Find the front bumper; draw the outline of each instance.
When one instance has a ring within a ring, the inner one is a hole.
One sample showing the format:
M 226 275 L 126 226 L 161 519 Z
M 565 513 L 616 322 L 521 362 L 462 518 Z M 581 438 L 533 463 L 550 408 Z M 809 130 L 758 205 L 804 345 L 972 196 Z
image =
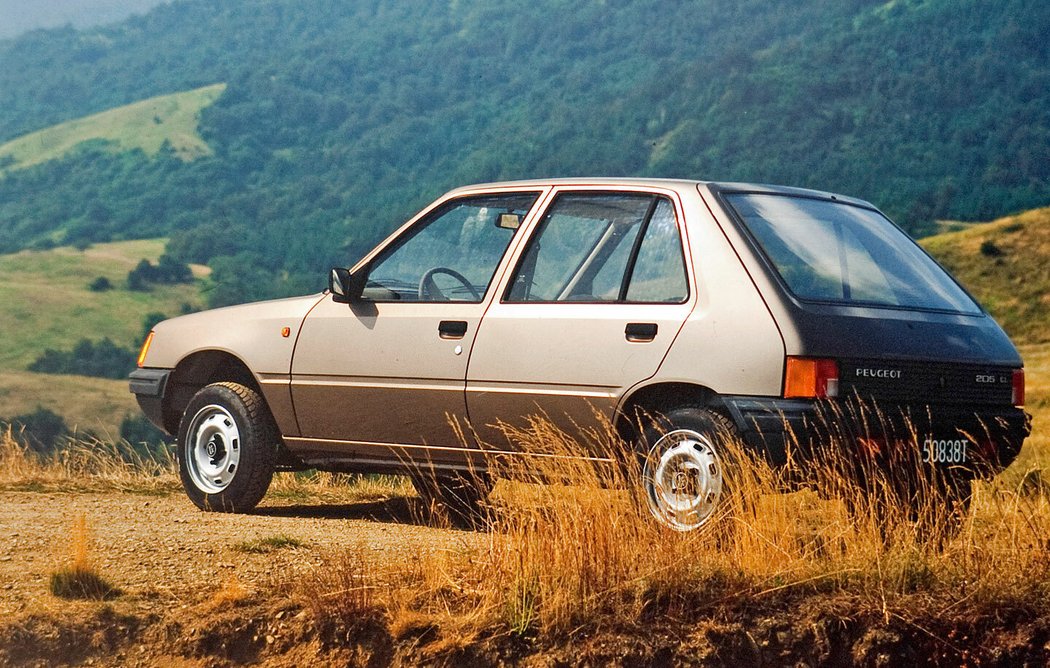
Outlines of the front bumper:
M 161 429 L 166 431 L 163 419 L 163 399 L 171 371 L 168 369 L 138 368 L 129 375 L 129 390 L 134 394 L 142 411 L 152 423 Z
M 899 450 L 907 448 L 919 454 L 926 439 L 964 439 L 973 444 L 974 462 L 983 464 L 982 468 L 989 473 L 998 472 L 1014 461 L 1031 430 L 1031 416 L 1019 408 L 995 406 L 908 405 L 839 400 L 818 401 L 753 397 L 725 397 L 722 404 L 735 423 L 746 445 L 762 453 L 771 464 L 780 465 L 788 463 L 790 453 L 806 455 L 826 451 L 828 447 L 850 448 L 845 454 L 857 451 L 860 446 Z

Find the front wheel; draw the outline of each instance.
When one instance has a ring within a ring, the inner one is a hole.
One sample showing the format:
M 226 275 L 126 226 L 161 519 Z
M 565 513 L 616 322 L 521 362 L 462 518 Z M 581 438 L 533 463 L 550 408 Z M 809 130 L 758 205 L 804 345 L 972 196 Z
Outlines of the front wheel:
M 273 477 L 279 436 L 268 410 L 259 394 L 250 388 L 236 383 L 225 382 L 208 385 L 196 393 L 188 405 L 181 421 L 177 441 L 177 456 L 182 484 L 190 500 L 201 510 L 244 513 L 251 511 L 265 495 Z
M 650 512 L 661 524 L 678 531 L 692 531 L 710 523 L 726 511 L 728 492 L 726 465 L 729 440 L 735 438 L 736 430 L 726 417 L 707 409 L 696 407 L 682 407 L 657 418 L 643 432 L 638 449 L 642 464 L 642 489 Z

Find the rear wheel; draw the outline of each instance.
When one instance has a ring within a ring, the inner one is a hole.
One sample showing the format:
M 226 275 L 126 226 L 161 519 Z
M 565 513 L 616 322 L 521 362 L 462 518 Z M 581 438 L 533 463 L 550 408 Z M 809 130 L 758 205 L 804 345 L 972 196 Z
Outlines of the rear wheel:
M 700 407 L 683 407 L 671 411 L 655 420 L 643 433 L 637 446 L 642 462 L 642 490 L 650 512 L 661 523 L 677 531 L 692 531 L 710 523 L 726 513 L 728 492 L 725 465 L 729 450 L 727 445 L 737 437 L 734 425 L 721 414 Z
M 200 390 L 189 403 L 181 421 L 177 441 L 177 454 L 181 481 L 190 500 L 202 510 L 243 513 L 252 510 L 265 495 L 273 476 L 279 439 L 278 431 L 261 397 L 252 389 L 237 383 L 224 382 L 209 385 Z

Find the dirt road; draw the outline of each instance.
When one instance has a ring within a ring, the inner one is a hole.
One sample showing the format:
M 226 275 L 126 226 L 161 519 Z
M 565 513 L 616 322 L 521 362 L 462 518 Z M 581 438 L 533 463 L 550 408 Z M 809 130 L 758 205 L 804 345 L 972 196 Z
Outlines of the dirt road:
M 447 549 L 478 538 L 471 532 L 430 528 L 412 518 L 419 516 L 414 497 L 360 503 L 330 502 L 314 499 L 266 499 L 252 516 L 200 512 L 180 493 L 157 496 L 116 492 L 92 493 L 6 492 L 0 492 L 0 620 L 34 612 L 60 612 L 72 605 L 48 594 L 48 576 L 70 554 L 73 524 L 79 514 L 85 515 L 92 539 L 91 557 L 102 574 L 144 608 L 170 607 L 202 600 L 234 578 L 249 589 L 266 588 L 278 575 L 282 581 L 321 562 L 325 556 L 347 547 L 373 550 L 394 559 L 417 558 L 421 548 Z M 287 545 L 262 554 L 249 551 L 251 543 L 281 537 Z

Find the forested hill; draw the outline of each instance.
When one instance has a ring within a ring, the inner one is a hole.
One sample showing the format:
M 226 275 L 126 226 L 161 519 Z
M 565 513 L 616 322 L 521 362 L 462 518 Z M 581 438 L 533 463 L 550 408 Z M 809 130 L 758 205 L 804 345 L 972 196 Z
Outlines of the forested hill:
M 774 182 L 846 192 L 875 202 L 918 235 L 936 218 L 983 219 L 1050 203 L 1050 5 L 1044 0 L 802 0 L 790 4 L 771 0 L 433 0 L 179 0 L 105 29 L 40 31 L 0 43 L 0 143 L 52 125 L 152 97 L 226 82 L 223 96 L 202 111 L 198 131 L 212 151 L 189 163 L 163 148 L 158 155 L 115 151 L 113 143 L 91 141 L 70 156 L 0 176 L 0 251 L 35 245 L 170 234 L 169 252 L 186 261 L 211 263 L 216 280 L 244 299 L 317 288 L 329 264 L 346 264 L 418 206 L 453 185 L 484 180 L 559 175 L 651 175 Z

